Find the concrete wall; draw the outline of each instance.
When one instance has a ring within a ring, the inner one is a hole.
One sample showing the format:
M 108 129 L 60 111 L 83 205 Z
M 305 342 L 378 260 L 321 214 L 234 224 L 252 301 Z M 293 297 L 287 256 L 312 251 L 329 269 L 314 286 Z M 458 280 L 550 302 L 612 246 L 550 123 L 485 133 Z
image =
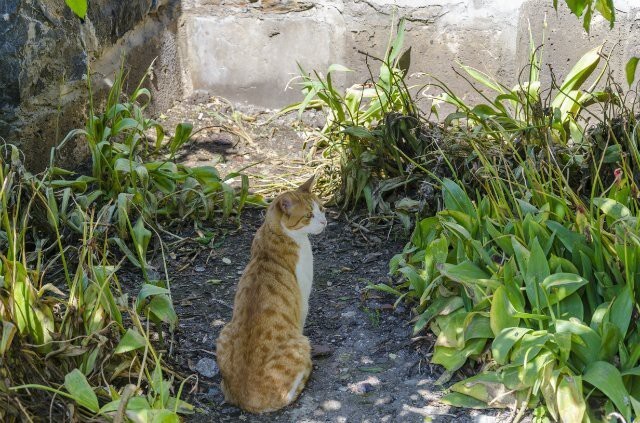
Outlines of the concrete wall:
M 552 9 L 552 0 L 139 0 L 90 0 L 88 18 L 82 23 L 61 0 L 0 0 L 0 138 L 23 147 L 31 168 L 42 169 L 48 162 L 50 147 L 57 144 L 68 130 L 84 125 L 86 117 L 86 68 L 91 64 L 96 97 L 104 94 L 123 54 L 130 73 L 129 84 L 135 84 L 153 59 L 157 57 L 149 85 L 153 95 L 152 112 L 164 111 L 177 100 L 194 95 L 213 95 L 266 107 L 280 107 L 301 99 L 299 88 L 290 82 L 298 73 L 298 63 L 306 70 L 324 71 L 331 63 L 341 63 L 355 70 L 334 81 L 343 87 L 367 80 L 369 74 L 362 51 L 382 57 L 389 39 L 389 27 L 394 16 L 407 18 L 405 47 L 412 46 L 411 73 L 424 72 L 436 76 L 472 101 L 480 96 L 455 72 L 459 61 L 491 74 L 507 85 L 516 85 L 520 69 L 527 63 L 530 26 L 537 43 L 545 42 L 544 57 L 560 80 L 580 56 L 594 46 L 605 42 L 614 77 L 624 85 L 624 65 L 630 56 L 640 56 L 640 0 L 616 0 L 617 22 L 613 31 L 599 15 L 594 20 L 591 34 L 585 34 L 577 17 L 570 15 L 562 0 L 559 13 Z M 65 149 L 63 160 L 76 163 L 86 157 L 86 149 L 82 141 Z M 433 81 L 429 76 L 412 76 L 408 82 L 420 85 Z M 370 61 L 374 75 L 380 66 Z M 548 24 L 542 39 L 545 16 Z M 428 110 L 427 100 L 420 104 Z M 433 86 L 429 93 L 438 94 Z
M 526 64 L 529 50 L 529 24 L 537 43 L 545 42 L 544 57 L 558 78 L 562 78 L 579 57 L 595 45 L 605 42 L 608 52 L 616 44 L 611 60 L 612 73 L 620 83 L 624 83 L 624 65 L 629 57 L 640 54 L 640 1 L 618 0 L 614 3 L 619 10 L 615 29 L 610 32 L 608 24 L 598 15 L 593 22 L 591 34 L 585 33 L 579 20 L 569 13 L 562 1 L 558 12 L 553 9 L 551 0 L 323 0 L 315 2 L 293 1 L 190 0 L 183 2 L 182 25 L 186 40 L 184 61 L 190 63 L 185 82 L 188 93 L 205 92 L 224 96 L 234 101 L 242 101 L 268 107 L 279 107 L 300 99 L 299 90 L 294 86 L 284 92 L 287 81 L 297 74 L 296 60 L 307 70 L 324 70 L 332 63 L 341 63 L 356 71 L 347 76 L 346 84 L 364 81 L 369 74 L 359 50 L 382 57 L 389 39 L 389 27 L 393 15 L 407 18 L 406 47 L 412 46 L 412 73 L 425 72 L 438 77 L 460 93 L 466 93 L 470 99 L 479 97 L 454 71 L 457 62 L 471 65 L 494 76 L 506 85 L 516 85 L 520 68 Z M 424 76 L 410 78 L 411 83 L 423 84 L 431 80 Z M 542 39 L 545 16 L 548 24 Z M 373 64 L 372 69 L 376 73 L 379 65 Z

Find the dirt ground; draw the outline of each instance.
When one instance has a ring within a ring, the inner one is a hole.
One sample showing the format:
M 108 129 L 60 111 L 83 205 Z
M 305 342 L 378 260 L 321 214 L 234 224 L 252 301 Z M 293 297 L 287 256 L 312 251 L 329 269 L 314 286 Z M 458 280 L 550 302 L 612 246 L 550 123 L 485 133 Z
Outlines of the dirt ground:
M 434 339 L 431 335 L 412 338 L 411 309 L 403 303 L 394 308 L 394 298 L 367 289 L 367 285 L 388 282 L 388 260 L 402 248 L 407 236 L 400 228 L 364 227 L 333 209 L 328 211 L 329 224 L 325 232 L 312 238 L 315 268 L 314 283 L 305 333 L 316 348 L 313 372 L 306 388 L 295 403 L 279 412 L 259 416 L 251 415 L 225 403 L 219 387 L 220 377 L 215 361 L 215 341 L 221 328 L 231 317 L 235 288 L 240 275 L 249 258 L 249 250 L 253 235 L 263 221 L 263 209 L 247 209 L 242 214 L 239 226 L 218 230 L 208 244 L 194 248 L 194 228 L 185 228 L 179 235 L 184 239 L 168 238 L 169 252 L 168 264 L 173 298 L 180 321 L 175 336 L 173 355 L 170 361 L 180 374 L 198 374 L 198 383 L 186 386 L 190 392 L 185 399 L 197 407 L 199 412 L 186 418 L 187 422 L 460 422 L 482 422 L 509 421 L 513 413 L 454 409 L 437 401 L 447 389 L 434 384 L 444 369 L 429 364 Z M 295 125 L 295 115 L 264 124 L 272 113 L 246 109 L 247 118 L 240 121 L 240 126 L 215 127 L 220 121 L 220 113 L 232 115 L 231 107 L 214 99 L 196 99 L 179 104 L 167 113 L 166 125 L 170 127 L 179 121 L 192 121 L 195 129 L 210 127 L 197 133 L 183 160 L 193 164 L 215 164 L 223 174 L 257 162 L 250 170 L 253 186 L 269 186 L 269 181 L 299 180 L 312 172 L 304 164 L 302 146 L 305 136 Z M 322 117 L 314 113 L 305 116 L 307 124 L 318 125 Z

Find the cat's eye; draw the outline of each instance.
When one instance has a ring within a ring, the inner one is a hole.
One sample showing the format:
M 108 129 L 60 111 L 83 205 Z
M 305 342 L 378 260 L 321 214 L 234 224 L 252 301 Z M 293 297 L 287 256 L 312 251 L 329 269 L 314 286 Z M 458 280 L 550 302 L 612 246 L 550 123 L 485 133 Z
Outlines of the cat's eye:
M 313 217 L 313 212 L 309 212 L 306 214 L 306 218 L 310 218 L 309 219 Z

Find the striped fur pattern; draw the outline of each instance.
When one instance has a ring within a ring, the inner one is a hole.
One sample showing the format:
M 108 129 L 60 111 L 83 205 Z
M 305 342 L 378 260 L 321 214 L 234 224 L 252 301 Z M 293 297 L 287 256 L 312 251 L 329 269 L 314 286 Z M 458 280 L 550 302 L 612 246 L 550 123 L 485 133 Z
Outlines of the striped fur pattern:
M 308 235 L 322 233 L 327 223 L 320 201 L 311 191 L 313 177 L 295 191 L 286 192 L 275 199 L 267 210 L 265 221 L 256 234 L 251 249 L 251 258 L 238 284 L 231 321 L 223 328 L 217 341 L 217 358 L 222 377 L 222 388 L 226 401 L 252 413 L 263 413 L 277 410 L 293 402 L 304 388 L 312 368 L 309 340 L 302 333 L 306 317 L 313 270 L 313 260 Z

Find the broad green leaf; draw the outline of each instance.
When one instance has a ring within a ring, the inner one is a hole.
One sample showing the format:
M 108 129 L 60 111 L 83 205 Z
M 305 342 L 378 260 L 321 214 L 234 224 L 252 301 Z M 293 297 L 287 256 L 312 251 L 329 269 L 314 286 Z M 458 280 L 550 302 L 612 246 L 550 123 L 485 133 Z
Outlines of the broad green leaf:
M 97 397 L 93 391 L 84 374 L 77 369 L 75 369 L 66 375 L 64 385 L 66 389 L 78 404 L 95 413 L 99 411 L 99 405 Z
M 375 140 L 376 136 L 371 132 L 363 127 L 353 126 L 347 126 L 342 132 L 346 134 L 354 137 L 359 139 L 368 140 Z
M 147 410 L 151 409 L 151 406 L 146 398 L 141 396 L 134 396 L 129 399 L 126 406 L 127 411 L 136 411 Z M 107 413 L 111 413 L 117 411 L 121 401 L 122 400 L 118 399 L 105 404 L 101 409 L 99 414 L 103 415 Z
M 468 286 L 473 286 L 478 284 L 483 286 L 487 286 L 493 288 L 497 288 L 501 284 L 496 280 L 489 279 L 490 276 L 473 262 L 467 260 L 457 265 L 446 263 L 442 264 L 439 269 L 442 274 L 450 279 Z
M 133 242 L 137 252 L 140 263 L 144 264 L 146 261 L 146 254 L 147 250 L 152 234 L 149 230 L 145 228 L 143 218 L 139 217 L 131 232 Z
M 538 241 L 537 238 L 534 238 L 531 249 L 531 254 L 528 261 L 527 268 L 525 272 L 525 286 L 528 300 L 539 312 L 546 302 L 545 301 L 544 294 L 541 289 L 540 284 L 550 273 L 547 258 Z
M 506 290 L 504 286 L 499 286 L 493 294 L 490 312 L 490 324 L 494 335 L 496 336 L 505 328 L 517 327 L 520 319 L 514 317 L 515 309 L 509 300 Z
M 414 334 L 418 333 L 421 330 L 436 316 L 440 314 L 449 314 L 463 307 L 463 301 L 459 296 L 449 297 L 437 296 L 430 304 L 421 315 L 414 327 Z
M 568 93 L 571 91 L 579 89 L 586 80 L 593 72 L 596 68 L 600 60 L 600 53 L 602 46 L 598 46 L 584 54 L 569 72 L 565 78 L 560 88 L 560 93 L 553 101 L 551 106 L 554 108 L 560 108 L 565 101 L 572 102 L 566 95 L 561 93 Z M 581 3 L 581 0 L 571 0 L 572 3 Z M 587 20 L 585 17 L 585 23 Z
M 133 253 L 122 239 L 117 237 L 114 237 L 109 239 L 110 242 L 114 243 L 118 246 L 121 251 L 129 260 L 133 265 L 139 268 L 142 268 L 142 264 L 139 261 L 135 254 Z
M 610 24 L 610 29 L 614 28 L 615 18 L 615 8 L 612 0 L 596 0 L 595 8 Z
M 176 313 L 169 297 L 165 295 L 159 295 L 153 297 L 149 305 L 150 312 L 163 322 L 170 324 L 171 327 L 175 327 L 178 320 Z
M 134 170 L 137 165 L 137 163 L 135 163 L 128 159 L 124 158 L 120 158 L 115 161 L 114 168 L 114 170 L 124 173 L 129 173 Z
M 434 347 L 434 353 L 431 361 L 435 364 L 439 364 L 449 371 L 453 372 L 463 366 L 466 361 L 470 356 L 474 356 L 481 353 L 486 343 L 486 339 L 473 339 L 465 344 L 465 346 L 461 349 L 450 347 L 438 346 Z
M 452 218 L 470 234 L 474 234 L 477 225 L 476 220 L 466 213 L 454 210 L 445 210 L 439 213 L 440 216 L 446 216 Z
M 165 288 L 150 284 L 144 284 L 141 289 L 137 297 L 137 302 L 140 303 L 145 299 L 150 296 L 155 295 L 169 294 L 169 290 Z
M 507 364 L 508 360 L 508 355 L 515 344 L 521 340 L 523 336 L 533 331 L 532 329 L 524 328 L 509 327 L 502 330 L 493 341 L 492 346 L 492 351 L 493 357 L 498 364 Z
M 409 281 L 411 290 L 412 289 L 415 291 L 418 297 L 422 296 L 426 286 L 425 280 L 418 274 L 414 268 L 409 266 L 406 266 L 399 269 L 399 272 L 403 274 Z
M 495 91 L 500 94 L 505 94 L 506 90 L 489 75 L 474 68 L 469 66 L 461 65 L 461 68 L 471 76 L 471 77 L 485 86 Z
M 393 288 L 388 285 L 380 283 L 378 284 L 371 284 L 367 286 L 367 289 L 371 289 L 380 291 L 388 293 L 393 295 L 400 296 L 404 294 L 398 290 Z
M 459 211 L 465 213 L 473 218 L 477 218 L 477 213 L 475 207 L 463 189 L 452 180 L 446 178 L 442 180 L 443 190 L 443 195 L 446 209 L 449 209 Z
M 622 335 L 617 326 L 610 322 L 605 322 L 601 329 L 601 347 L 599 351 L 599 360 L 611 361 L 618 352 L 619 344 L 622 339 Z
M 557 389 L 557 406 L 561 423 L 567 423 L 582 422 L 586 411 L 586 406 L 582 390 L 582 379 L 578 376 L 574 376 L 564 375 L 558 384 Z
M 577 292 L 572 294 L 560 301 L 558 306 L 554 306 L 553 310 L 556 315 L 555 317 L 564 320 L 570 320 L 571 318 L 575 318 L 579 320 L 584 320 L 584 307 L 582 297 Z M 553 303 L 553 300 L 550 301 Z
M 441 402 L 448 405 L 455 407 L 467 408 L 476 409 L 486 409 L 492 407 L 488 405 L 485 402 L 464 394 L 457 392 L 452 392 L 447 394 L 441 398 Z
M 596 361 L 587 365 L 583 375 L 583 380 L 595 387 L 607 396 L 613 403 L 618 410 L 627 421 L 631 421 L 631 411 L 629 394 L 624 385 L 619 370 L 610 363 L 602 361 Z
M 180 417 L 172 411 L 167 409 L 162 409 L 156 410 L 149 411 L 152 416 L 151 423 L 180 423 L 181 421 Z
M 129 328 L 125 334 L 121 339 L 114 351 L 114 354 L 119 354 L 131 351 L 142 348 L 146 345 L 146 338 L 136 331 L 136 330 Z
M 431 284 L 433 280 L 438 266 L 446 262 L 448 254 L 449 241 L 446 237 L 442 236 L 436 240 L 430 243 L 430 244 L 425 251 L 423 262 L 423 276 L 427 284 Z
M 630 285 L 626 285 L 620 292 L 614 301 L 611 307 L 610 316 L 609 320 L 619 328 L 621 334 L 626 335 L 630 324 L 633 310 L 633 300 Z
M 354 71 L 340 64 L 333 64 L 328 67 L 327 73 L 336 72 L 352 72 Z
M 126 130 L 138 128 L 140 124 L 138 121 L 132 118 L 123 118 L 114 125 L 112 129 L 112 136 L 116 136 L 121 132 Z
M 568 320 L 559 320 L 556 321 L 556 333 L 570 333 L 575 340 L 572 344 L 572 352 L 585 364 L 597 361 L 601 344 L 601 337 L 592 329 L 576 319 Z
M 494 408 L 503 408 L 512 407 L 516 400 L 515 392 L 505 386 L 501 378 L 495 373 L 481 373 L 475 376 L 463 380 L 453 385 L 450 390 L 469 396 L 485 403 Z
M 545 306 L 550 306 L 556 304 L 569 296 L 575 292 L 581 287 L 587 284 L 587 280 L 576 274 L 566 273 L 556 273 L 546 277 L 542 282 L 541 285 L 548 293 L 548 304 L 545 297 L 543 298 Z
M 0 339 L 0 356 L 4 356 L 5 352 L 10 348 L 13 338 L 17 330 L 16 326 L 11 322 L 4 320 L 2 322 L 2 335 Z
M 486 312 L 472 312 L 467 314 L 464 324 L 464 342 L 474 339 L 482 338 L 487 339 L 492 339 L 494 335 L 491 329 L 489 316 L 486 316 Z
M 635 80 L 635 76 L 638 63 L 640 61 L 640 57 L 634 57 L 630 58 L 625 67 L 626 79 L 629 86 L 630 87 L 632 86 Z
M 399 55 L 402 48 L 404 42 L 405 32 L 405 27 L 406 23 L 404 19 L 400 19 L 397 30 L 395 38 L 388 53 L 388 63 L 393 64 L 395 60 Z
M 583 12 L 586 6 L 586 1 L 584 0 L 565 0 L 565 2 L 573 14 L 577 16 L 577 17 L 581 17 Z M 555 2 L 557 0 L 554 0 L 554 6 L 557 10 L 558 6 Z M 591 0 L 586 0 L 589 1 Z
M 517 370 L 518 375 L 517 378 L 521 383 L 524 386 L 530 387 L 536 385 L 539 381 L 539 377 L 547 366 L 556 362 L 557 360 L 553 353 L 545 349 L 537 349 L 531 348 L 532 353 L 528 356 L 525 356 L 520 365 L 513 368 Z
M 171 154 L 175 154 L 190 138 L 193 127 L 191 123 L 182 123 L 177 124 L 174 136 L 169 143 L 169 149 Z
M 513 349 L 511 357 L 511 363 L 521 365 L 525 363 L 530 362 L 545 348 L 545 344 L 552 336 L 546 331 L 541 330 L 525 334 L 517 345 Z
M 65 2 L 68 6 L 79 18 L 83 19 L 86 17 L 87 9 L 87 0 L 65 0 Z
M 529 262 L 531 254 L 529 250 L 525 247 L 517 240 L 515 236 L 512 236 L 511 239 L 513 249 L 516 260 L 517 266 L 520 272 L 524 277 L 528 272 Z
M 201 183 L 204 185 L 206 185 L 212 182 L 220 182 L 221 180 L 219 173 L 214 166 L 200 166 L 196 167 L 189 168 L 190 173 Z
M 631 219 L 635 220 L 632 215 L 631 211 L 626 207 L 622 204 L 610 198 L 605 198 L 599 197 L 593 199 L 592 202 L 604 212 L 607 216 L 612 218 L 616 220 L 627 219 Z

